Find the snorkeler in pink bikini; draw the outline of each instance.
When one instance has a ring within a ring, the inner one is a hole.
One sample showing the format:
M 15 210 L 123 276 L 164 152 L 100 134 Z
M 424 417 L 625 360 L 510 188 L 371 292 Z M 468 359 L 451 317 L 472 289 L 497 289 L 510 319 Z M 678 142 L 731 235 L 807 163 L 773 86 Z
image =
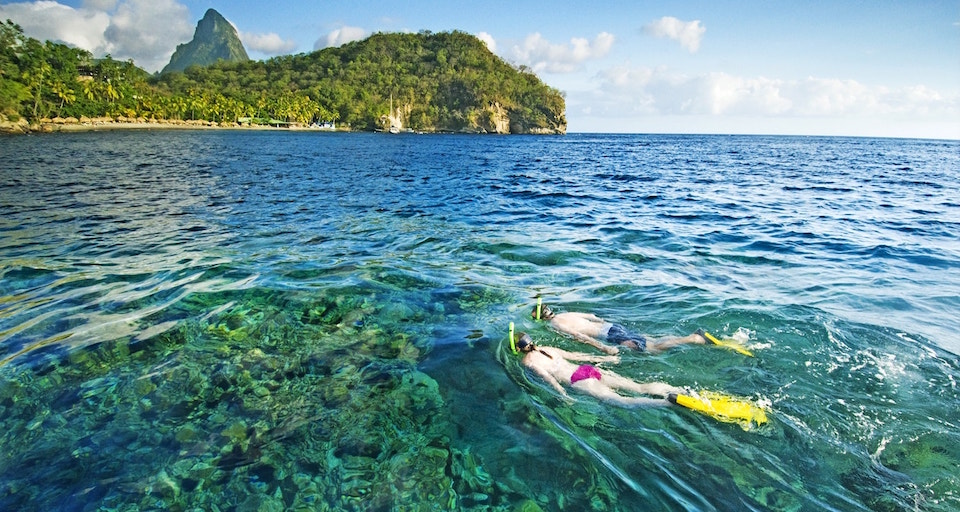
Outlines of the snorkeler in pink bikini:
M 543 319 L 549 321 L 551 327 L 559 332 L 567 334 L 580 341 L 612 355 L 619 353 L 620 347 L 646 352 L 654 353 L 685 344 L 704 344 L 708 341 L 702 329 L 685 337 L 670 337 L 654 338 L 628 332 L 624 327 L 604 320 L 591 313 L 568 312 L 556 313 L 548 306 L 539 302 L 534 306 L 531 316 L 537 320 Z M 599 338 L 604 339 L 607 343 L 600 342 Z
M 659 382 L 647 383 L 639 383 L 607 370 L 602 371 L 590 364 L 577 364 L 572 361 L 587 363 L 618 362 L 619 358 L 612 356 L 602 356 L 566 351 L 552 347 L 535 345 L 527 333 L 520 333 L 515 336 L 516 349 L 523 354 L 522 363 L 539 375 L 558 392 L 566 398 L 572 400 L 566 390 L 565 385 L 600 399 L 623 407 L 662 406 L 671 404 L 667 397 L 685 393 L 683 389 Z M 646 396 L 627 396 L 619 394 L 616 390 L 622 390 L 640 395 L 651 395 L 661 397 L 657 399 Z

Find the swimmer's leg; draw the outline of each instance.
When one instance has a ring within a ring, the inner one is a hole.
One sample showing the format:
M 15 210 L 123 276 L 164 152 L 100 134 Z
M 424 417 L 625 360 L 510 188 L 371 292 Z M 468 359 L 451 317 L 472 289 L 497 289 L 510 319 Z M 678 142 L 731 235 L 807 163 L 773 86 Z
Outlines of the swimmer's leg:
M 619 346 L 622 347 L 641 352 L 647 352 L 647 344 L 646 339 L 638 340 L 629 339 L 631 340 L 626 340 L 619 343 Z
M 661 399 L 657 399 L 646 397 L 625 396 L 618 394 L 609 386 L 600 381 L 593 379 L 586 379 L 573 384 L 572 386 L 578 390 L 593 396 L 603 401 L 627 408 L 650 406 L 665 406 L 671 404 L 666 399 L 666 395 Z
M 623 389 L 634 393 L 646 395 L 659 396 L 665 398 L 672 393 L 681 394 L 685 392 L 683 389 L 661 382 L 639 383 L 609 371 L 603 372 L 602 382 L 611 389 Z
M 707 342 L 705 338 L 697 333 L 694 333 L 687 336 L 681 337 L 648 338 L 647 351 L 652 353 L 659 352 L 678 346 L 688 344 L 704 344 Z

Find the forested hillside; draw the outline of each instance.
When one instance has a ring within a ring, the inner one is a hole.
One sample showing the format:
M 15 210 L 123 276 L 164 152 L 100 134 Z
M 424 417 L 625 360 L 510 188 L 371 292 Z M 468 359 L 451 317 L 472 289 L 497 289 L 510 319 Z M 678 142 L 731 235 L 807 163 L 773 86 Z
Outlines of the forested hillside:
M 328 121 L 352 130 L 385 129 L 392 125 L 419 131 L 465 131 L 511 133 L 563 133 L 566 128 L 564 99 L 560 92 L 543 84 L 531 71 L 514 67 L 492 54 L 480 40 L 463 32 L 404 34 L 376 34 L 364 40 L 307 54 L 236 63 L 221 63 L 153 77 L 130 62 L 93 58 L 89 52 L 49 41 L 44 43 L 24 36 L 21 28 L 9 21 L 0 26 L 0 112 L 11 121 L 23 118 L 33 122 L 51 118 L 116 118 L 170 120 L 203 120 L 225 124 L 278 121 L 305 124 Z

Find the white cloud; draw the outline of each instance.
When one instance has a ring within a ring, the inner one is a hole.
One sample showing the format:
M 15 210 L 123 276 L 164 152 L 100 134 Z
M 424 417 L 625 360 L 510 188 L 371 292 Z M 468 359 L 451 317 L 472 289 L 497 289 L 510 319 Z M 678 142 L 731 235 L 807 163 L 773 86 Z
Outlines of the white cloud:
M 490 34 L 486 32 L 481 32 L 476 35 L 476 37 L 486 44 L 487 47 L 491 52 L 496 53 L 496 42 L 494 38 Z
M 644 26 L 643 31 L 655 37 L 671 39 L 679 42 L 681 46 L 693 54 L 698 50 L 703 37 L 707 29 L 701 25 L 699 20 L 687 22 L 678 19 L 674 17 L 667 16 Z
M 193 36 L 195 23 L 190 20 L 190 13 L 186 6 L 174 0 L 123 0 L 118 5 L 104 34 L 107 40 L 108 46 L 114 57 L 122 59 L 131 58 L 141 67 L 150 71 L 159 70 L 168 63 L 177 43 L 188 42 Z
M 602 32 L 596 36 L 592 42 L 584 38 L 572 38 L 568 44 L 554 44 L 543 38 L 539 32 L 528 35 L 521 45 L 513 46 L 510 57 L 520 63 L 528 66 L 537 72 L 560 73 L 570 73 L 579 70 L 583 62 L 604 57 L 610 51 L 615 39 L 614 35 L 606 32 Z
M 113 10 L 116 6 L 119 0 L 84 0 L 82 4 L 84 8 L 91 10 L 100 11 L 108 11 Z
M 78 10 L 51 0 L 0 5 L 0 20 L 10 19 L 21 26 L 27 36 L 43 41 L 49 40 L 70 44 L 95 53 L 103 53 L 107 47 L 104 33 L 111 19 L 106 13 L 82 8 Z
M 333 31 L 317 40 L 314 45 L 314 49 L 317 50 L 327 47 L 337 47 L 350 42 L 360 40 L 366 37 L 368 33 L 365 29 L 357 27 L 344 26 Z
M 194 22 L 189 20 L 189 11 L 184 5 L 175 0 L 86 0 L 81 8 L 75 8 L 50 0 L 15 3 L 0 6 L 0 19 L 10 19 L 21 26 L 27 36 L 42 40 L 58 41 L 91 51 L 98 58 L 108 53 L 120 60 L 133 59 L 137 65 L 149 71 L 159 70 L 167 63 L 177 44 L 188 41 L 193 33 Z
M 598 74 L 598 88 L 592 91 L 591 112 L 612 117 L 644 115 L 649 116 L 705 116 L 712 117 L 735 116 L 777 118 L 789 117 L 798 118 L 884 117 L 889 118 L 911 117 L 949 120 L 960 115 L 960 97 L 950 97 L 924 86 L 894 88 L 866 85 L 854 80 L 829 79 L 810 77 L 800 80 L 786 80 L 761 77 L 741 77 L 719 72 L 690 76 L 674 72 L 666 68 L 617 67 Z
M 292 52 L 297 47 L 297 43 L 292 40 L 284 40 L 276 33 L 259 34 L 244 32 L 238 32 L 241 40 L 246 50 L 261 53 L 270 56 L 285 54 Z

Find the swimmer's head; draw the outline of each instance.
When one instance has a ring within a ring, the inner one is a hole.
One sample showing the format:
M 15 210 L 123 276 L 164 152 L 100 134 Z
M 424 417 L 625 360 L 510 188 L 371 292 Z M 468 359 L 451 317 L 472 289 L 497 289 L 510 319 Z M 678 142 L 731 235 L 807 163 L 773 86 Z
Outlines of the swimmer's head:
M 538 319 L 538 306 L 540 310 L 539 319 L 550 320 L 554 315 L 554 313 L 550 307 L 546 304 L 542 304 L 538 302 L 538 304 L 534 306 L 531 313 L 531 317 L 534 319 Z
M 515 340 L 516 348 L 521 352 L 526 353 L 530 352 L 535 348 L 532 339 L 527 333 L 521 332 L 516 335 Z

